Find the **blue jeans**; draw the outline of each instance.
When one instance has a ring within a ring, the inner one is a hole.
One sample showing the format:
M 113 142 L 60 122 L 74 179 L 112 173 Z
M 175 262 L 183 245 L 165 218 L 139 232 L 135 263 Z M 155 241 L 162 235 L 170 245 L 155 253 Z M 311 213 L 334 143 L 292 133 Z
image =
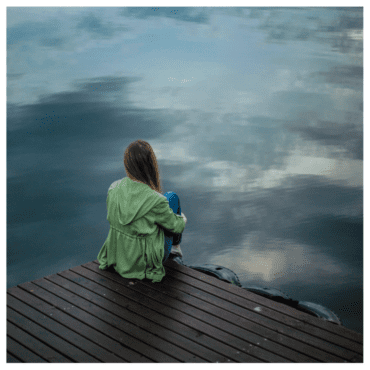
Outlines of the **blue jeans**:
M 163 262 L 166 261 L 170 254 L 172 247 L 172 245 L 176 245 L 180 244 L 182 237 L 182 233 L 178 234 L 172 233 L 167 230 L 164 229 L 165 238 L 164 249 L 164 255 Z M 168 199 L 170 208 L 172 209 L 175 214 L 177 214 L 181 215 L 181 209 L 180 202 L 179 198 L 176 193 L 170 191 L 165 193 L 164 196 Z

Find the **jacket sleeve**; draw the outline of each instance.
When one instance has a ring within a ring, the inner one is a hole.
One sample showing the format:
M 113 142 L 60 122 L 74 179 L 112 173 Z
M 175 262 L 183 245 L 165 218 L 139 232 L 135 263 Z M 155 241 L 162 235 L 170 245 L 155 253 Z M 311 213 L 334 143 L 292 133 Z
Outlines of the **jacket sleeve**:
M 183 218 L 179 215 L 175 214 L 169 205 L 168 201 L 164 196 L 164 199 L 159 202 L 152 210 L 152 214 L 154 215 L 154 222 L 163 228 L 173 233 L 179 234 L 182 233 L 185 227 L 185 222 Z

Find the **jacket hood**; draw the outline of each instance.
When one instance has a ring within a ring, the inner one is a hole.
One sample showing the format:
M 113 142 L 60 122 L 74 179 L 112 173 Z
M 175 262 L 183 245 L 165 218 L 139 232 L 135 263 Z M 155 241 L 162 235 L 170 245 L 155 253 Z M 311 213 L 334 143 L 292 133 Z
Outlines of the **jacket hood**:
M 110 215 L 114 213 L 115 217 L 119 216 L 118 222 L 122 225 L 127 225 L 139 219 L 144 216 L 163 199 L 160 198 L 165 197 L 152 189 L 147 185 L 130 179 L 128 176 L 112 183 L 108 191 L 107 204 L 109 198 L 109 204 L 114 206 L 110 209 L 108 209 L 108 220 Z

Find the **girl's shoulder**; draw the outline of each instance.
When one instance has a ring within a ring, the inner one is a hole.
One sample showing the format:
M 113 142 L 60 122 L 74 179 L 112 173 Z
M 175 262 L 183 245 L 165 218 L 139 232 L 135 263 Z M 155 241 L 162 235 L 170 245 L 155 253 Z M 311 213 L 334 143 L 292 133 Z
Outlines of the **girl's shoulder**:
M 109 188 L 108 191 L 108 193 L 110 189 L 111 190 L 117 187 L 125 178 L 124 178 L 117 180 L 112 183 Z
M 163 198 L 167 199 L 164 195 L 156 191 L 153 192 Z

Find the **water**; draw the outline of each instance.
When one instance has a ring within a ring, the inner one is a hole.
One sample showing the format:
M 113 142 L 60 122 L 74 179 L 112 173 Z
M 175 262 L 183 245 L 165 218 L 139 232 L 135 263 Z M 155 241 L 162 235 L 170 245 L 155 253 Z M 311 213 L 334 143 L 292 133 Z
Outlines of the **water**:
M 109 184 L 126 175 L 123 166 L 123 151 L 131 141 L 142 138 L 151 144 L 159 161 L 163 191 L 176 191 L 188 220 L 181 246 L 186 264 L 207 263 L 222 265 L 235 271 L 242 282 L 281 289 L 293 298 L 322 304 L 337 313 L 347 327 L 362 333 L 363 328 L 363 13 L 361 8 L 43 8 L 7 8 L 7 287 L 46 276 L 95 259 L 110 229 L 106 217 L 106 197 Z

